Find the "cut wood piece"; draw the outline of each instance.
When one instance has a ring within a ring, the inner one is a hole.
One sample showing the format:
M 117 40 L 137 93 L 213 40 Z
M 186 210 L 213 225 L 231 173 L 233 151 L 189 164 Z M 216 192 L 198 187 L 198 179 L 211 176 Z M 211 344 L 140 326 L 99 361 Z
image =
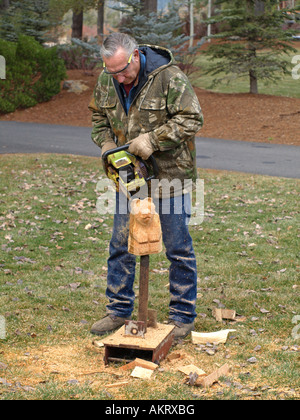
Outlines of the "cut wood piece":
M 186 358 L 185 357 L 185 355 L 178 352 L 173 353 L 175 352 L 171 353 L 171 354 L 167 356 L 167 360 L 171 362 L 172 361 L 178 359 Z
M 231 320 L 235 320 L 236 315 L 236 311 L 235 310 L 227 309 L 222 309 L 222 318 L 225 319 Z
M 153 370 L 149 369 L 146 369 L 139 366 L 136 366 L 131 374 L 131 376 L 136 378 L 143 379 L 150 379 L 153 373 Z
M 216 320 L 218 322 L 222 322 L 222 309 L 218 308 L 213 308 L 212 315 Z
M 119 387 L 127 385 L 130 382 L 128 381 L 123 381 L 121 382 L 116 382 L 112 384 L 105 385 L 105 389 L 106 387 L 107 389 Z
M 189 375 L 192 373 L 196 373 L 198 376 L 202 376 L 206 375 L 205 371 L 204 371 L 196 366 L 192 364 L 191 365 L 183 366 L 177 368 L 177 370 L 187 375 Z
M 222 322 L 223 319 L 234 320 L 235 320 L 236 315 L 236 311 L 234 310 L 229 309 L 213 308 L 212 314 L 218 322 Z
M 154 370 L 159 367 L 158 366 L 158 365 L 152 362 L 144 360 L 145 359 L 136 358 L 135 360 L 121 367 L 120 370 L 126 371 L 132 369 L 133 369 L 138 366 L 141 367 L 152 370 Z
M 227 375 L 230 371 L 230 368 L 228 364 L 226 364 L 224 365 L 204 378 L 198 379 L 195 383 L 196 386 L 207 388 L 211 386 L 216 382 L 217 382 L 220 377 L 223 376 Z
M 103 348 L 104 346 L 104 344 L 100 341 L 95 341 L 97 340 L 93 341 L 93 343 L 92 343 L 95 347 L 99 348 Z
M 191 336 L 192 334 L 192 342 L 195 344 L 200 344 L 213 343 L 217 344 L 226 343 L 229 332 L 233 332 L 237 330 L 231 329 L 225 329 L 227 330 L 222 330 L 217 332 L 205 333 L 201 333 L 193 331 L 192 330 Z
M 236 315 L 235 320 L 233 321 L 238 322 L 245 322 L 247 319 L 247 317 L 237 314 Z

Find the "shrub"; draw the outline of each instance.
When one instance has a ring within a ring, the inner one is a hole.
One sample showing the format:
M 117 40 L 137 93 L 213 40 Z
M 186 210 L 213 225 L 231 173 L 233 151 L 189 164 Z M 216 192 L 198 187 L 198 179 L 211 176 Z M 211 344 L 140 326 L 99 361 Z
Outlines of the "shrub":
M 67 69 L 81 69 L 85 71 L 90 71 L 94 70 L 101 61 L 100 52 L 100 47 L 95 39 L 89 42 L 85 42 L 78 39 L 73 38 L 71 44 L 65 44 L 58 46 L 58 52 L 59 56 L 63 59 Z
M 16 43 L 2 40 L 0 40 L 0 55 L 4 56 L 6 60 L 6 80 L 0 80 L 0 90 L 1 94 L 0 101 L 0 113 L 5 113 L 12 112 L 18 108 L 26 108 L 31 107 L 41 102 L 47 101 L 60 92 L 60 86 L 61 82 L 66 76 L 66 70 L 63 62 L 58 56 L 56 48 L 45 48 L 32 38 L 27 36 L 21 35 Z

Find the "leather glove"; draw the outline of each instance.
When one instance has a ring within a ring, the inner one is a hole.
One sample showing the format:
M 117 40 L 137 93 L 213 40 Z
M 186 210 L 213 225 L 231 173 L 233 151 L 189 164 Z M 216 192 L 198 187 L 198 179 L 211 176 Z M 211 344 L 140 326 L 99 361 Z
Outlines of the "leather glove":
M 104 144 L 101 149 L 102 153 L 102 155 L 106 152 L 113 149 L 117 147 L 116 143 L 112 141 L 109 141 L 105 143 Z
M 147 134 L 142 134 L 137 137 L 130 142 L 130 145 L 128 151 L 134 155 L 140 156 L 143 160 L 147 160 L 154 151 L 153 147 L 151 143 L 149 134 L 145 133 Z

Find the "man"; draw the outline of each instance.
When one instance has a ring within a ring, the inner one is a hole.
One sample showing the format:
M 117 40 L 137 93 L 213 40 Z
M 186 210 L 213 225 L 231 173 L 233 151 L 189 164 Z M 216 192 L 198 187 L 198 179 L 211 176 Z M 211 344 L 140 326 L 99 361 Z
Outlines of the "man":
M 175 339 L 186 337 L 194 328 L 194 321 L 196 317 L 197 273 L 196 260 L 187 224 L 189 214 L 186 197 L 190 198 L 184 187 L 186 180 L 195 181 L 197 176 L 196 165 L 195 134 L 203 124 L 203 117 L 198 100 L 187 78 L 175 64 L 172 54 L 169 50 L 155 46 L 138 46 L 133 37 L 120 33 L 113 33 L 106 38 L 101 49 L 101 54 L 103 61 L 103 71 L 100 75 L 89 108 L 92 112 L 93 131 L 92 140 L 102 149 L 102 153 L 130 142 L 129 152 L 146 160 L 153 154 L 157 162 L 159 170 L 159 180 L 169 182 L 175 181 L 170 195 L 166 197 L 161 185 L 158 190 L 158 206 L 166 255 L 170 262 L 170 294 L 169 323 L 175 324 Z M 106 294 L 109 300 L 107 307 L 107 316 L 92 326 L 91 333 L 101 335 L 114 330 L 124 325 L 126 319 L 130 319 L 134 304 L 133 286 L 135 274 L 135 256 L 128 253 L 128 240 L 129 214 L 119 210 L 118 193 L 108 263 L 107 290 Z

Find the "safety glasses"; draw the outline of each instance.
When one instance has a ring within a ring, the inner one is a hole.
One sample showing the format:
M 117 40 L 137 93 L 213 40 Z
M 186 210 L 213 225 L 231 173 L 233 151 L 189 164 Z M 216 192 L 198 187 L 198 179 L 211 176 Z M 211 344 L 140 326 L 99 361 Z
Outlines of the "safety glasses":
M 132 59 L 133 53 L 132 53 L 129 58 L 128 61 L 127 65 L 122 69 L 118 71 L 114 72 L 112 72 L 108 71 L 104 62 L 103 63 L 103 70 L 106 74 L 113 75 L 117 75 L 123 72 L 127 69 L 130 64 Z

